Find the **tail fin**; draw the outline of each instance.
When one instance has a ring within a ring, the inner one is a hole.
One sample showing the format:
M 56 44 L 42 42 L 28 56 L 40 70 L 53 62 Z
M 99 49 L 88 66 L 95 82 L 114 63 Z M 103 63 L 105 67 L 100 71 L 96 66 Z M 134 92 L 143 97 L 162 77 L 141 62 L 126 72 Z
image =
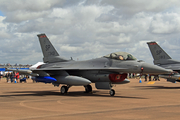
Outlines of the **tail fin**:
M 58 53 L 54 47 L 49 40 L 45 34 L 38 34 L 40 35 L 36 35 L 38 36 L 41 47 L 43 54 L 44 58 L 43 59 L 44 63 L 58 62 L 67 61 L 68 61 L 68 60 L 61 57 L 60 57 Z
M 160 62 L 165 60 L 166 59 L 172 59 L 159 45 L 155 42 L 147 42 L 148 45 L 152 55 L 154 59 L 154 63 L 157 64 L 155 63 L 160 64 Z
M 154 59 L 154 60 L 167 59 L 171 59 L 171 58 L 159 45 L 155 42 L 147 42 L 148 45 L 150 49 L 152 55 Z

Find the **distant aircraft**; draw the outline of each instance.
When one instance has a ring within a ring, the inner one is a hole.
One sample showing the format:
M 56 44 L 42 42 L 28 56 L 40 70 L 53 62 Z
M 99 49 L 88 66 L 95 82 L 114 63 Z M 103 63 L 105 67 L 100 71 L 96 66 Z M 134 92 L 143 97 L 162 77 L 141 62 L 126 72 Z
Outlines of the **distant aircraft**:
M 38 66 L 45 64 L 46 63 L 41 62 L 37 62 L 37 63 L 33 65 L 27 69 L 15 68 L 7 68 L 4 70 L 9 71 L 19 72 L 19 74 L 25 75 L 38 76 L 38 74 L 31 72 L 36 69 L 37 69 Z
M 35 64 L 28 68 L 31 70 L 35 70 L 38 66 L 45 64 L 44 62 L 39 62 Z
M 148 45 L 154 60 L 154 62 L 153 60 L 154 64 L 167 69 L 172 69 L 173 71 L 177 71 L 176 72 L 169 74 L 158 75 L 161 77 L 167 78 L 167 81 L 173 82 L 178 81 L 180 80 L 180 61 L 172 59 L 159 45 L 155 42 L 147 42 Z
M 110 96 L 114 96 L 115 92 L 112 88 L 112 84 L 122 84 L 131 82 L 127 79 L 127 73 L 132 73 L 155 74 L 160 74 L 171 73 L 172 71 L 173 70 L 168 70 L 158 66 L 149 64 L 137 59 L 132 55 L 128 53 L 124 52 L 117 52 L 109 54 L 100 58 L 93 59 L 84 61 L 75 61 L 71 59 L 69 60 L 64 58 L 60 56 L 51 43 L 45 34 L 40 34 L 36 36 L 38 36 L 43 54 L 44 58 L 43 59 L 44 63 L 33 70 L 31 70 L 33 75 L 34 75 L 33 79 L 39 82 L 50 83 L 51 83 L 55 86 L 59 86 L 60 84 L 64 84 L 63 85 L 60 90 L 62 94 L 65 94 L 71 86 L 84 86 L 87 93 L 92 92 L 92 88 L 90 84 L 95 83 L 96 88 L 99 89 L 106 89 L 110 90 Z

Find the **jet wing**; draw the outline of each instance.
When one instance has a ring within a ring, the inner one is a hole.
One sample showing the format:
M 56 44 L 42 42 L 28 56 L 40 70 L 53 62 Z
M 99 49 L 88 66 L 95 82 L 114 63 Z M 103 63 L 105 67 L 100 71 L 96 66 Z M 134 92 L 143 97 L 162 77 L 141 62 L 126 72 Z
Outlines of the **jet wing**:
M 62 71 L 75 70 L 75 71 L 78 70 L 76 71 L 80 70 L 78 71 L 87 70 L 92 70 L 90 71 L 95 70 L 105 71 L 120 72 L 124 72 L 122 71 L 128 69 L 126 68 L 121 68 L 117 67 L 119 68 L 113 67 L 106 67 L 108 68 L 104 67 L 106 68 L 41 68 L 33 70 L 34 73 L 35 71 L 35 73 L 39 71 Z
M 26 70 L 22 69 L 12 69 L 6 68 L 6 71 L 11 71 L 18 72 L 27 73 L 31 74 L 33 72 L 31 70 L 25 69 Z
M 38 74 L 33 73 L 32 70 L 28 70 L 20 69 L 12 69 L 6 68 L 6 72 L 7 71 L 19 72 L 19 74 L 28 75 L 34 76 L 38 76 Z
M 162 67 L 168 69 L 176 70 L 180 70 L 180 64 L 168 64 L 166 65 L 159 65 Z
M 95 70 L 95 71 L 98 70 L 102 71 L 115 72 L 122 72 L 128 68 L 121 68 L 117 67 L 119 68 L 114 67 L 96 68 L 97 67 L 91 68 L 61 68 L 57 67 L 59 68 L 41 68 L 32 70 L 28 70 L 14 69 L 8 69 L 7 67 L 6 71 L 10 71 L 19 72 L 19 74 L 28 75 L 35 76 L 39 76 L 40 74 L 43 75 L 48 75 L 45 73 L 53 73 L 54 70 L 54 74 L 58 74 L 57 70 L 58 71 L 67 71 L 71 70 L 75 71 L 92 70 L 90 71 Z

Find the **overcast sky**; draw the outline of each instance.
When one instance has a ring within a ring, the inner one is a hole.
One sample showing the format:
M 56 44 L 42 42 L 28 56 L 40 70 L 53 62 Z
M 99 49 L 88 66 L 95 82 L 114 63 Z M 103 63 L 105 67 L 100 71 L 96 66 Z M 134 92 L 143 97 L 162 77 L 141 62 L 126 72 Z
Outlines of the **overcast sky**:
M 152 0 L 150 1 L 144 0 L 70 0 L 0 0 L 0 64 L 8 63 L 15 64 L 15 63 L 22 64 L 34 64 L 41 61 L 43 57 L 37 36 L 37 34 L 44 33 L 46 34 L 61 56 L 68 58 L 73 57 L 74 60 L 85 60 L 100 57 L 113 52 L 123 51 L 131 53 L 137 58 L 145 61 L 151 64 L 153 60 L 147 45 L 146 42 L 155 41 L 174 59 L 180 60 L 180 1 L 178 0 Z

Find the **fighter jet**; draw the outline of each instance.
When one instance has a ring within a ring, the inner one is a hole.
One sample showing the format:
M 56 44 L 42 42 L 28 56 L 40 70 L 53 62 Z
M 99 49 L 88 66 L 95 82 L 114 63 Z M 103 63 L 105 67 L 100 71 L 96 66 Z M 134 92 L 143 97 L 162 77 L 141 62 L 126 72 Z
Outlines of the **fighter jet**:
M 70 60 L 65 58 L 61 57 L 49 40 L 45 34 L 40 34 L 36 36 L 38 36 L 44 58 L 43 59 L 44 63 L 39 66 L 35 69 L 31 70 L 33 75 L 34 75 L 33 79 L 38 82 L 51 83 L 55 86 L 60 86 L 58 85 L 62 84 L 62 86 L 60 90 L 62 94 L 66 94 L 67 93 L 69 88 L 73 86 L 84 86 L 85 88 L 85 92 L 87 93 L 92 92 L 92 88 L 90 84 L 95 82 L 95 87 L 98 89 L 108 89 L 111 96 L 114 96 L 115 92 L 112 88 L 114 83 L 115 84 L 123 84 L 131 82 L 127 79 L 127 73 L 132 73 L 155 74 L 160 74 L 171 73 L 172 71 L 173 70 L 164 69 L 164 68 L 146 63 L 141 60 L 137 60 L 133 55 L 126 52 L 119 52 L 111 53 L 102 57 L 94 59 L 82 61 L 75 61 L 71 59 Z
M 159 75 L 160 77 L 167 78 L 167 81 L 173 82 L 178 81 L 180 80 L 180 61 L 172 59 L 159 45 L 155 42 L 147 42 L 148 45 L 154 60 L 154 62 L 153 60 L 154 64 L 167 69 L 171 69 L 176 72 L 172 73 L 173 74 L 165 74 Z

